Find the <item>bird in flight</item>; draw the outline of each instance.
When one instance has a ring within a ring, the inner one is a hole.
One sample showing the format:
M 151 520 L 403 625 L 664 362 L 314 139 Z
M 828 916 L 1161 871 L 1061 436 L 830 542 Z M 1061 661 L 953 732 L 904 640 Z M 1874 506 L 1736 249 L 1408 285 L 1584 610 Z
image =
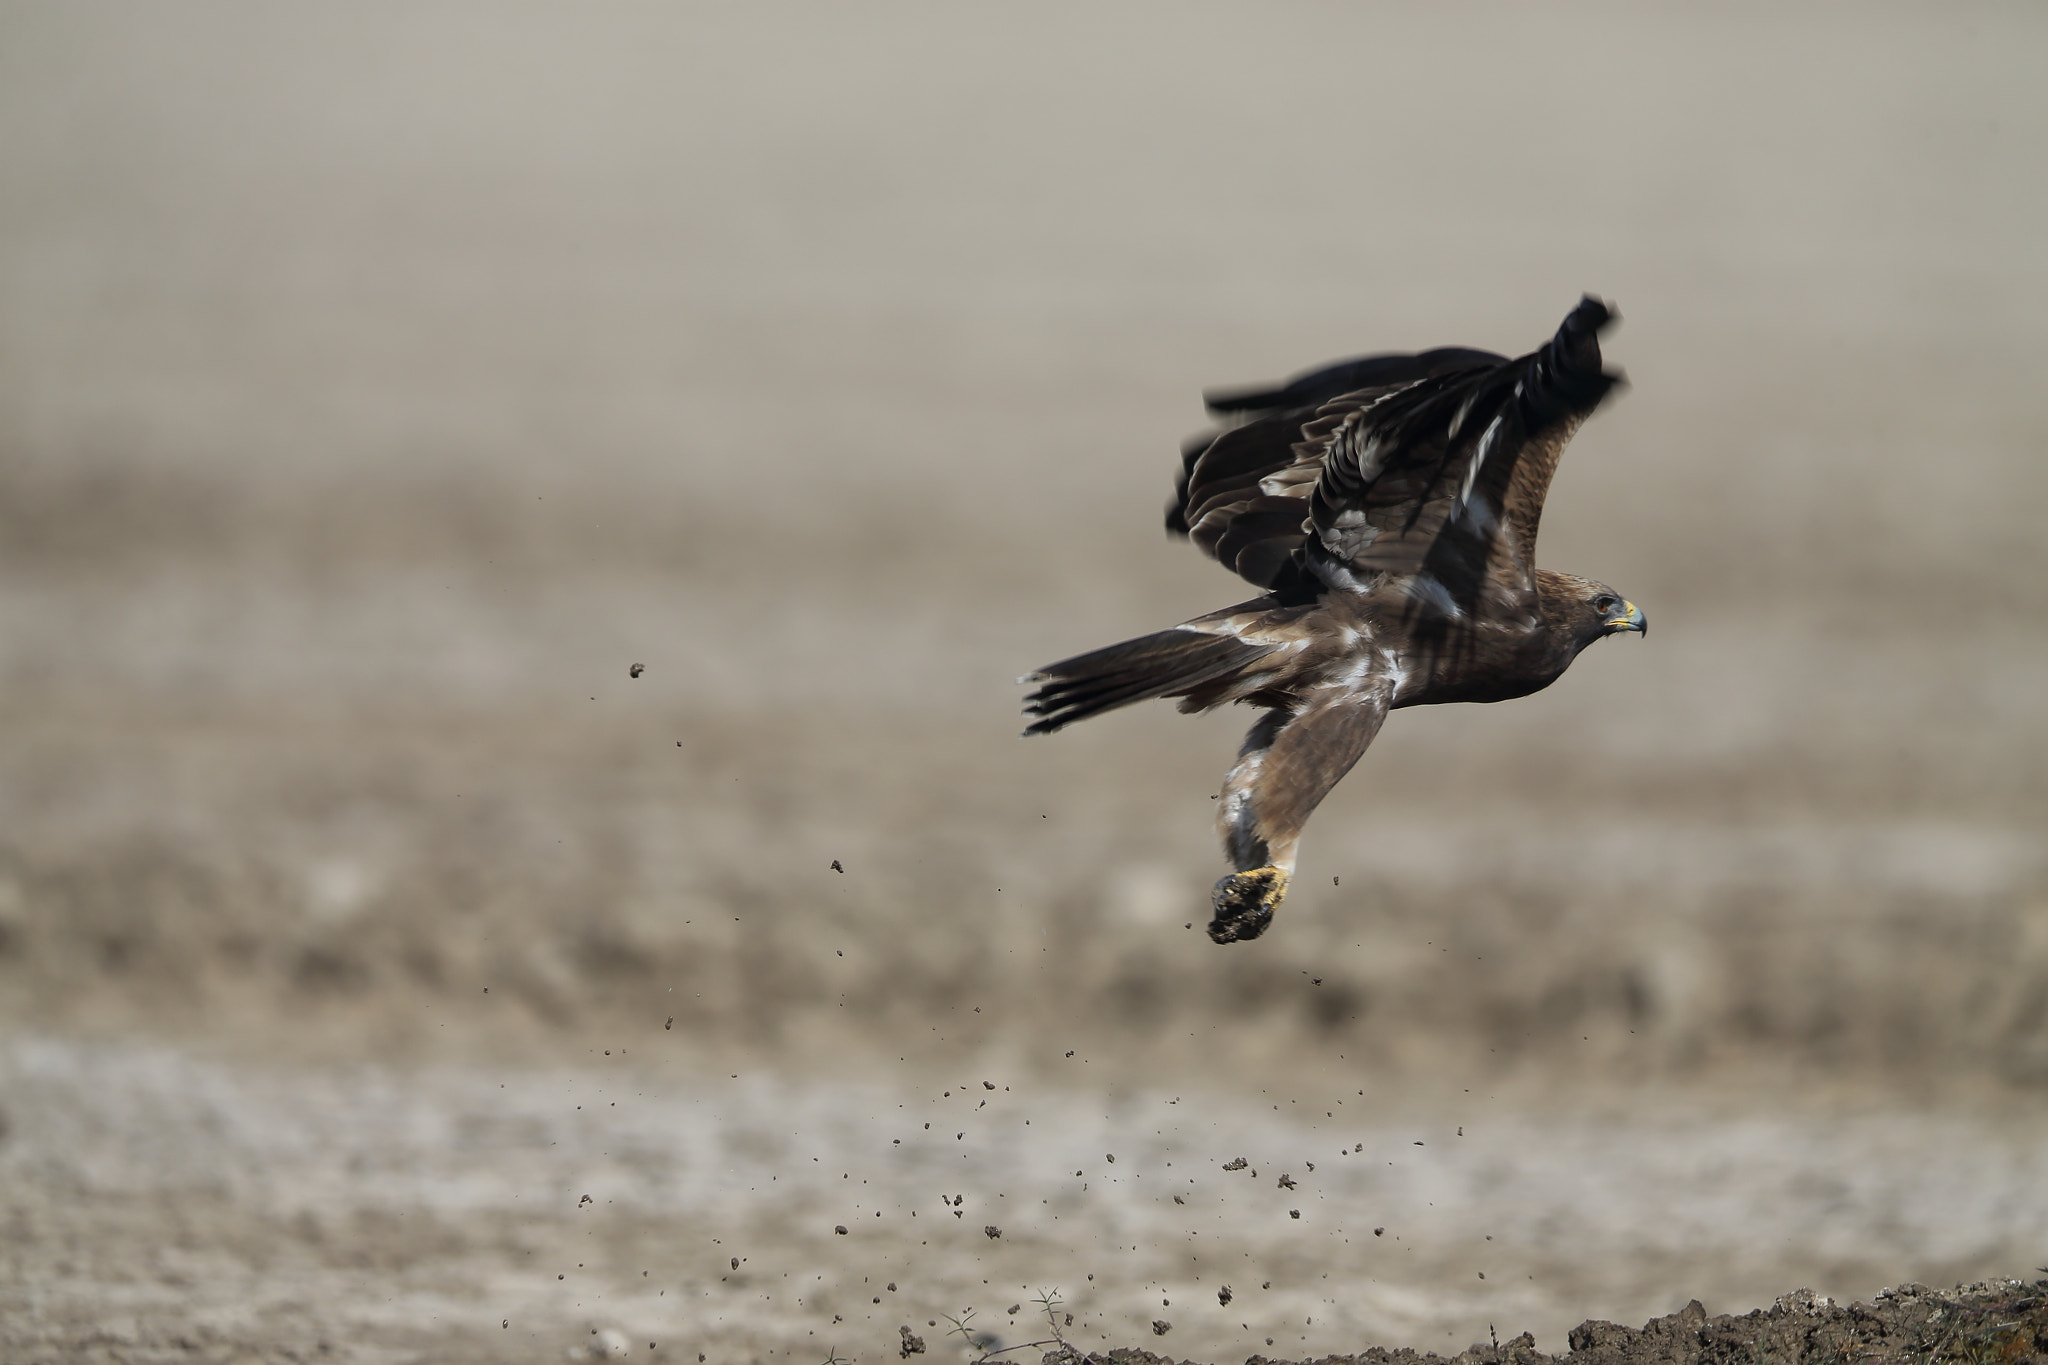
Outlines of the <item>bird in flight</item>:
M 1233 871 L 1215 884 L 1209 937 L 1220 944 L 1259 937 L 1286 891 L 1307 817 L 1368 748 L 1390 709 L 1425 704 L 1502 701 L 1546 688 L 1597 638 L 1648 629 L 1644 612 L 1603 583 L 1535 566 L 1541 506 L 1566 443 L 1623 378 L 1602 368 L 1599 336 L 1616 318 L 1605 302 L 1585 296 L 1545 346 L 1516 360 L 1465 347 L 1372 356 L 1330 364 L 1277 386 L 1207 395 L 1219 428 L 1188 443 L 1165 524 L 1265 594 L 1168 629 L 1054 663 L 1026 676 L 1028 735 L 1051 733 L 1075 721 L 1146 698 L 1177 697 L 1184 713 L 1240 701 L 1262 709 L 1222 787 L 1217 823 Z

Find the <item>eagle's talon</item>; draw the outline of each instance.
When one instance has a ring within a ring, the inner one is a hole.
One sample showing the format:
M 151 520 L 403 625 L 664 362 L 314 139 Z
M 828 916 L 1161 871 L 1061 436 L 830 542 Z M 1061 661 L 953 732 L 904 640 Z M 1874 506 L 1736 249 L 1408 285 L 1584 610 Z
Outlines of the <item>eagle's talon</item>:
M 1214 913 L 1208 928 L 1208 936 L 1219 945 L 1258 938 L 1272 923 L 1275 907 L 1285 895 L 1288 882 L 1288 873 L 1275 865 L 1230 874 L 1217 882 L 1213 894 Z

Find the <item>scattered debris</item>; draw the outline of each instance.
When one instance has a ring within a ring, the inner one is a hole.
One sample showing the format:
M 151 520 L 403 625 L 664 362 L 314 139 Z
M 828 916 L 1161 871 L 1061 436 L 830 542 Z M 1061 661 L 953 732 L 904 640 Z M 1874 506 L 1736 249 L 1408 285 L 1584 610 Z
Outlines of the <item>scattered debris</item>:
M 991 1239 L 999 1239 L 1002 1235 L 1001 1229 L 995 1225 L 991 1224 L 985 1226 L 983 1230 L 986 1236 Z
M 1277 1183 L 1280 1188 L 1291 1190 L 1296 1189 L 1296 1183 L 1293 1179 L 1290 1174 L 1283 1173 L 1278 1179 Z
M 635 662 L 629 667 L 629 677 L 635 679 L 639 678 L 645 672 L 646 667 L 643 663 Z
M 899 1354 L 901 1358 L 907 1358 L 912 1355 L 925 1353 L 927 1348 L 923 1337 L 914 1335 L 908 1325 L 899 1326 L 900 1339 L 899 1346 Z
M 1224 1285 L 1218 1290 L 1217 1297 L 1220 1306 L 1228 1306 L 1234 1297 L 1232 1289 L 1229 1285 Z
M 844 1225 L 835 1225 L 834 1231 L 836 1235 L 848 1235 L 848 1228 Z
M 844 870 L 841 861 L 835 858 L 830 862 L 830 867 L 834 872 L 843 874 Z
M 1291 1209 L 1289 1212 L 1290 1219 L 1299 1220 L 1301 1216 L 1301 1213 L 1299 1209 Z
M 1170 1321 L 1154 1319 L 1150 1325 L 1155 1336 L 1164 1336 L 1173 1329 Z
M 1245 1169 L 1249 1164 L 1246 1158 L 1241 1156 L 1224 1164 L 1222 1169 L 1226 1171 L 1235 1171 Z

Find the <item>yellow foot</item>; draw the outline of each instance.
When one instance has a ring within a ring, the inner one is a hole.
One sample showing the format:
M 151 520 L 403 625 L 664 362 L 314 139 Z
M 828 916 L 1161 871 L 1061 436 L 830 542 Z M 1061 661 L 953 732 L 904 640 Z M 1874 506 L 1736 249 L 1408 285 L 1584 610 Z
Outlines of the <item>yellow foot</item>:
M 1284 898 L 1289 878 L 1288 872 L 1279 866 L 1269 866 L 1235 873 L 1218 880 L 1213 891 L 1214 914 L 1208 928 L 1209 937 L 1218 944 L 1254 939 L 1261 935 L 1272 922 L 1274 907 Z

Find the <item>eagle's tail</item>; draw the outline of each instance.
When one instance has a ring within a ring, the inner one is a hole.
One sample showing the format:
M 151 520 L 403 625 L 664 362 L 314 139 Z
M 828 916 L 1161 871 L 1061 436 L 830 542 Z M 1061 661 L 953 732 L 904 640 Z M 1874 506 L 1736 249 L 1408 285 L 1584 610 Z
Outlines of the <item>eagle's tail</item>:
M 1038 685 L 1026 699 L 1025 712 L 1034 719 L 1024 734 L 1048 734 L 1070 723 L 1140 700 L 1187 694 L 1208 684 L 1223 680 L 1271 651 L 1272 646 L 1250 643 L 1236 637 L 1177 626 L 1052 664 L 1020 678 L 1021 685 Z

